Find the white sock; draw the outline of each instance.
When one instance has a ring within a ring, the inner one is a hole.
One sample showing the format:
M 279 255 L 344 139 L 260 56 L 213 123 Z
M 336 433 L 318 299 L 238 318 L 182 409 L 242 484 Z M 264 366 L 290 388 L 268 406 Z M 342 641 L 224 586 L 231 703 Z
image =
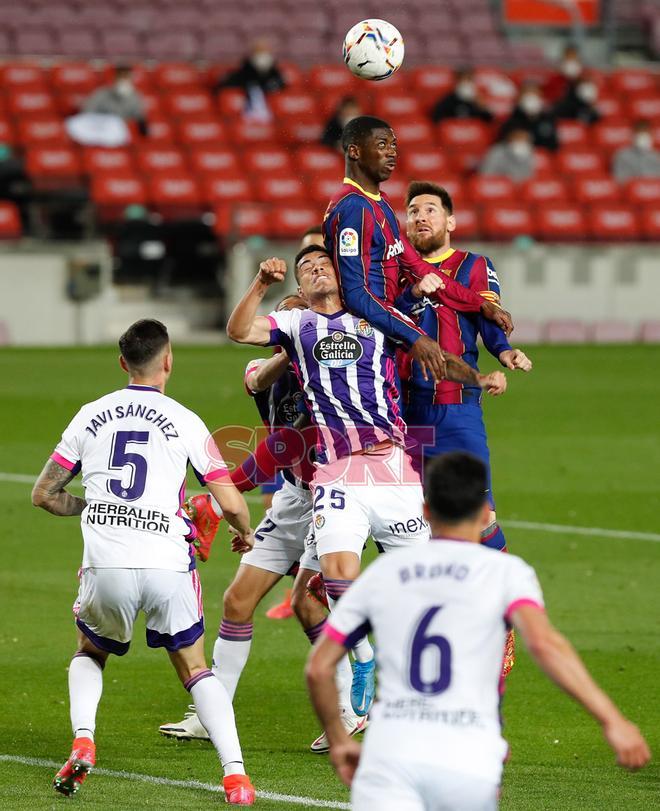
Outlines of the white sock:
M 93 740 L 94 736 L 97 709 L 101 698 L 103 686 L 102 667 L 95 659 L 85 654 L 77 653 L 73 658 L 69 667 L 68 679 L 70 703 L 70 716 L 74 737 L 87 737 Z
M 355 714 L 352 708 L 351 701 L 351 687 L 353 674 L 348 654 L 342 657 L 337 665 L 335 681 L 338 693 L 339 703 L 340 708 L 351 715 Z
M 360 662 L 366 662 L 371 661 L 374 657 L 374 652 L 367 636 L 360 639 L 352 649 L 355 659 Z M 334 608 L 338 601 L 328 595 L 327 597 L 330 610 L 331 612 Z
M 213 672 L 225 688 L 230 700 L 233 701 L 238 682 L 248 659 L 252 640 L 252 623 L 232 623 L 223 619 L 220 628 L 220 632 L 213 649 L 212 666 Z
M 223 518 L 223 511 L 219 503 L 214 496 L 210 493 L 210 499 L 212 508 L 218 518 Z
M 221 683 L 215 678 L 210 670 L 205 670 L 192 677 L 185 685 L 191 694 L 201 723 L 206 729 L 217 752 L 225 774 L 245 774 L 241 749 L 235 722 L 233 709 L 230 698 Z

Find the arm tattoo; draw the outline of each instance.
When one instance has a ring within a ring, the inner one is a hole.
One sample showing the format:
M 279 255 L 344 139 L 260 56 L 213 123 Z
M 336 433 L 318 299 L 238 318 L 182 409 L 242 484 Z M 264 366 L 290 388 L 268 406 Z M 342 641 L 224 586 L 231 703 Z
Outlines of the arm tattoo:
M 459 357 L 449 353 L 445 353 L 446 363 L 446 379 L 450 381 L 474 386 L 478 385 L 478 373 L 464 361 Z
M 65 516 L 80 515 L 86 506 L 85 499 L 71 495 L 64 488 L 75 478 L 74 474 L 53 460 L 49 459 L 34 485 L 32 495 L 33 503 L 55 515 Z

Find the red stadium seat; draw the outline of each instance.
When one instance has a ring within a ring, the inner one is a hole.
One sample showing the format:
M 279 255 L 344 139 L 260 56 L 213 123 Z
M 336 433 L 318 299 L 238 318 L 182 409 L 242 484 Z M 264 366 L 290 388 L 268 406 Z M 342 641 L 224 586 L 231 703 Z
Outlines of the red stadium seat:
M 201 119 L 185 120 L 179 121 L 177 127 L 178 135 L 178 139 L 181 144 L 190 146 L 197 145 L 207 145 L 212 146 L 222 142 L 226 141 L 226 131 L 223 125 L 215 118 L 199 118 Z
M 660 208 L 656 205 L 653 204 L 644 206 L 640 210 L 640 220 L 641 234 L 644 238 L 652 240 L 656 242 L 660 241 Z
M 452 174 L 471 174 L 478 168 L 484 157 L 484 152 L 480 149 L 468 149 L 452 148 L 445 151 L 448 163 L 448 168 Z
M 140 172 L 147 175 L 166 174 L 173 172 L 180 172 L 186 169 L 186 165 L 184 155 L 178 148 L 165 146 L 141 146 L 136 149 L 136 164 Z
M 52 68 L 50 76 L 51 85 L 57 91 L 73 92 L 87 95 L 92 93 L 99 83 L 99 75 L 89 64 L 83 63 L 68 63 L 56 65 Z
M 536 212 L 537 228 L 537 235 L 542 238 L 551 241 L 580 240 L 585 238 L 587 234 L 587 226 L 583 208 L 574 204 L 548 203 L 539 207 Z
M 298 240 L 308 228 L 319 225 L 322 220 L 323 214 L 322 207 L 310 205 L 291 205 L 287 206 L 275 206 L 272 216 L 273 237 L 283 239 Z
M 219 236 L 224 237 L 230 234 L 237 238 L 245 238 L 251 236 L 259 236 L 268 235 L 272 232 L 270 208 L 261 204 L 249 203 L 243 203 L 230 206 L 225 204 L 217 206 L 214 210 L 215 220 L 214 230 Z
M 507 241 L 522 235 L 528 235 L 534 232 L 534 223 L 529 208 L 521 205 L 497 202 L 483 207 L 482 227 L 484 235 L 489 239 L 500 241 Z
M 169 219 L 188 217 L 202 212 L 204 206 L 202 195 L 195 179 L 191 176 L 184 173 L 169 173 L 165 175 L 152 177 L 148 183 L 148 196 L 151 204 L 165 217 Z
M 95 175 L 99 173 L 109 173 L 130 174 L 134 173 L 134 164 L 131 152 L 127 149 L 88 148 L 83 151 L 83 165 L 85 172 L 89 175 Z
M 452 198 L 455 207 L 457 203 L 459 207 L 465 207 L 469 205 L 467 200 L 466 185 L 462 178 L 455 174 L 443 174 L 439 180 L 436 179 L 446 190 Z
M 256 176 L 259 181 L 262 176 L 273 176 L 289 178 L 295 174 L 289 153 L 283 149 L 263 146 L 246 149 L 243 156 L 243 162 L 244 170 Z
M 71 142 L 61 119 L 54 117 L 50 118 L 31 118 L 19 119 L 17 123 L 18 137 L 19 142 L 26 147 L 35 146 L 47 146 L 66 147 L 70 146 Z
M 519 187 L 518 193 L 522 201 L 533 204 L 558 203 L 568 201 L 568 191 L 564 182 L 561 178 L 553 177 L 545 178 L 533 178 L 522 183 Z
M 317 105 L 315 97 L 309 93 L 297 90 L 285 90 L 281 92 L 273 94 L 269 98 L 269 105 L 275 117 L 279 119 L 303 115 L 318 115 Z
M 436 141 L 431 124 L 422 116 L 407 118 L 389 121 L 392 126 L 399 142 L 402 148 L 408 149 L 417 148 L 418 146 L 429 147 Z
M 610 119 L 601 121 L 593 125 L 592 130 L 592 139 L 594 146 L 598 147 L 604 150 L 611 151 L 630 144 L 632 140 L 632 128 L 628 122 L 624 120 L 614 120 Z
M 660 119 L 660 95 L 657 92 L 646 95 L 640 95 L 629 99 L 627 105 L 628 115 L 634 119 Z
M 225 88 L 218 93 L 217 100 L 217 106 L 222 116 L 236 117 L 242 114 L 246 106 L 246 96 L 243 90 L 236 88 Z
M 589 126 L 579 121 L 567 120 L 561 120 L 557 122 L 557 130 L 559 141 L 561 147 L 581 147 L 588 146 L 589 142 Z
M 307 193 L 313 202 L 317 203 L 325 209 L 331 198 L 340 190 L 342 183 L 342 178 L 339 176 L 331 176 L 326 177 L 322 176 L 310 176 L 307 189 Z
M 174 128 L 171 122 L 167 119 L 159 117 L 155 118 L 149 117 L 147 135 L 142 137 L 141 143 L 146 144 L 151 144 L 155 143 L 162 144 L 172 144 L 174 141 Z
M 600 177 L 588 177 L 584 178 L 576 177 L 574 185 L 574 197 L 576 201 L 584 204 L 612 202 L 617 203 L 620 198 L 620 190 L 618 185 L 610 176 L 604 176 Z
M 465 240 L 476 238 L 481 235 L 481 224 L 478 209 L 474 206 L 461 206 L 455 209 L 454 213 L 456 221 L 456 230 L 454 233 L 459 243 Z
M 54 116 L 56 113 L 54 101 L 52 96 L 48 91 L 42 90 L 27 90 L 17 89 L 8 96 L 7 105 L 10 112 L 17 118 L 32 116 Z
M 272 177 L 267 175 L 259 179 L 256 185 L 257 197 L 261 202 L 270 203 L 287 204 L 291 202 L 299 203 L 308 201 L 307 191 L 303 182 L 299 177 Z
M 468 181 L 468 190 L 469 198 L 474 203 L 489 203 L 498 201 L 514 203 L 516 195 L 516 186 L 510 178 L 506 177 L 477 175 Z
M 283 140 L 288 142 L 293 146 L 304 144 L 316 144 L 320 142 L 324 128 L 323 121 L 316 114 L 306 114 L 290 118 L 286 123 L 281 132 Z
M 72 148 L 64 147 L 33 147 L 26 151 L 25 165 L 26 171 L 36 186 L 41 189 L 55 189 L 79 185 L 83 172 L 81 163 L 77 151 Z
M 336 64 L 329 65 L 318 65 L 312 68 L 308 73 L 308 80 L 312 88 L 316 91 L 324 92 L 334 90 L 338 90 L 342 93 L 348 95 L 352 95 L 357 88 L 359 90 L 358 79 L 354 78 L 344 65 Z
M 129 174 L 110 174 L 100 174 L 92 178 L 91 185 L 91 198 L 97 208 L 97 213 L 100 220 L 105 221 L 121 218 L 126 207 L 134 204 L 147 205 L 147 193 L 144 183 L 136 176 Z
M 240 168 L 238 158 L 236 153 L 233 149 L 220 147 L 195 148 L 190 155 L 190 163 L 193 171 L 203 177 L 211 175 L 221 175 L 224 173 L 236 174 Z
M 602 156 L 600 153 L 587 148 L 582 149 L 574 148 L 569 148 L 559 152 L 556 157 L 557 168 L 562 175 L 569 177 L 575 175 L 586 174 L 597 175 L 606 173 L 606 167 Z
M 641 230 L 634 208 L 623 205 L 609 205 L 594 205 L 588 215 L 590 235 L 595 239 L 605 241 L 616 240 L 634 240 L 640 238 Z
M 16 141 L 16 135 L 11 121 L 3 117 L 4 118 L 0 118 L 0 142 L 3 143 L 13 145 Z
M 659 91 L 657 74 L 649 70 L 641 69 L 622 68 L 612 72 L 609 78 L 610 87 L 624 97 L 630 94 L 636 94 L 641 91 L 645 91 L 651 94 Z
M 409 175 L 421 180 L 431 177 L 441 177 L 447 170 L 448 166 L 448 162 L 446 154 L 438 148 L 428 149 L 424 149 L 420 148 L 412 150 L 407 150 L 403 147 L 401 161 L 403 170 Z
M 401 175 L 395 173 L 392 177 L 381 185 L 381 189 L 388 195 L 388 197 L 394 206 L 403 205 L 408 185 L 408 180 Z
M 601 94 L 598 98 L 596 105 L 597 110 L 603 118 L 620 118 L 624 113 L 624 106 L 620 98 L 617 96 L 609 94 Z
M 297 170 L 304 172 L 332 171 L 336 173 L 337 177 L 342 176 L 344 165 L 342 157 L 335 151 L 323 146 L 304 146 L 297 149 L 295 161 Z
M 410 73 L 410 85 L 424 107 L 430 107 L 442 96 L 450 92 L 454 84 L 454 71 L 450 68 L 430 65 L 412 69 Z
M 0 83 L 3 88 L 11 88 L 11 92 L 21 88 L 36 89 L 40 89 L 44 90 L 46 87 L 45 74 L 40 65 L 34 64 L 27 62 L 18 62 L 14 63 L 8 63 L 0 66 Z
M 247 145 L 261 143 L 270 146 L 277 141 L 277 135 L 274 124 L 270 122 L 258 122 L 246 120 L 239 120 L 231 123 L 230 127 L 232 140 L 236 146 Z
M 226 172 L 222 174 L 202 178 L 204 197 L 206 201 L 215 205 L 220 204 L 249 203 L 255 201 L 255 191 L 249 179 L 240 172 Z
M 18 208 L 13 202 L 5 201 L 0 201 L 0 239 L 5 240 L 19 239 L 22 235 L 22 227 L 20 215 Z
M 165 108 L 169 115 L 175 118 L 185 119 L 191 117 L 213 117 L 213 105 L 211 97 L 206 91 L 199 90 L 184 92 L 176 91 L 163 96 L 163 100 Z
M 374 114 L 388 121 L 392 118 L 418 117 L 422 114 L 423 110 L 416 96 L 409 93 L 401 93 L 392 92 L 385 94 L 379 94 L 374 106 Z
M 478 151 L 482 153 L 486 150 L 492 139 L 490 127 L 482 121 L 474 119 L 451 119 L 440 122 L 437 126 L 437 133 L 441 148 Z
M 187 63 L 163 63 L 156 65 L 153 71 L 153 77 L 155 85 L 163 90 L 168 91 L 197 90 L 201 89 L 201 83 L 200 72 L 194 65 Z
M 83 107 L 85 102 L 90 94 L 85 92 L 77 91 L 66 91 L 55 94 L 55 102 L 58 114 L 62 117 L 67 117 L 80 111 Z
M 636 204 L 647 205 L 655 204 L 660 206 L 660 178 L 638 178 L 627 181 L 624 186 L 624 195 L 627 202 L 634 205 Z

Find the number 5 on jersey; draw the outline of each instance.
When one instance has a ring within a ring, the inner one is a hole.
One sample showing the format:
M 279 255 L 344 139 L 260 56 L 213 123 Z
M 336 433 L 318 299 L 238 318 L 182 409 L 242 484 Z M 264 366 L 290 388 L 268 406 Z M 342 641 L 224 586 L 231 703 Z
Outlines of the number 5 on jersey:
M 139 453 L 127 451 L 127 444 L 147 445 L 149 438 L 149 431 L 119 431 L 114 434 L 108 467 L 110 471 L 121 471 L 121 478 L 109 478 L 106 485 L 108 490 L 117 497 L 127 501 L 133 501 L 139 499 L 143 494 L 146 486 L 147 466 L 147 460 Z

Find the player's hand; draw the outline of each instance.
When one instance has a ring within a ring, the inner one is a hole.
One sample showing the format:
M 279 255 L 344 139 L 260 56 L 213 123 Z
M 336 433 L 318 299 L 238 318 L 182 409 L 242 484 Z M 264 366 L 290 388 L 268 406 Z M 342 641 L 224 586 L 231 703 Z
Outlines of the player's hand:
M 507 387 L 507 380 L 505 374 L 499 370 L 486 375 L 479 375 L 479 386 L 491 396 L 498 396 L 504 393 Z
M 650 761 L 651 753 L 648 745 L 637 726 L 622 716 L 603 725 L 603 733 L 606 740 L 615 753 L 618 765 L 631 770 L 635 770 L 644 766 Z
M 504 331 L 507 336 L 510 335 L 514 327 L 511 314 L 495 303 L 484 299 L 481 308 L 482 314 L 488 319 L 493 321 Z
M 347 786 L 351 785 L 360 760 L 361 746 L 358 742 L 351 738 L 347 738 L 345 742 L 333 745 L 329 751 L 329 758 L 340 780 Z
M 510 350 L 506 350 L 500 353 L 499 358 L 500 362 L 510 370 L 514 370 L 519 369 L 525 372 L 529 372 L 533 367 L 532 361 L 519 349 L 512 349 Z
M 233 535 L 231 542 L 232 551 L 241 554 L 243 554 L 250 551 L 254 546 L 255 539 L 253 530 L 251 529 L 244 533 L 241 533 L 233 527 L 230 527 L 230 530 Z
M 270 285 L 274 283 L 278 283 L 284 280 L 287 270 L 287 266 L 285 261 L 276 257 L 272 257 L 261 262 L 259 266 L 259 271 L 258 278 L 263 284 Z
M 443 280 L 438 274 L 431 272 L 422 277 L 418 282 L 413 285 L 412 294 L 417 298 L 421 298 L 425 296 L 431 295 L 439 290 L 443 290 L 446 286 Z
M 420 365 L 423 377 L 427 381 L 429 372 L 436 383 L 439 382 L 446 377 L 446 359 L 438 343 L 426 335 L 422 335 L 415 341 L 410 351 L 412 356 Z

